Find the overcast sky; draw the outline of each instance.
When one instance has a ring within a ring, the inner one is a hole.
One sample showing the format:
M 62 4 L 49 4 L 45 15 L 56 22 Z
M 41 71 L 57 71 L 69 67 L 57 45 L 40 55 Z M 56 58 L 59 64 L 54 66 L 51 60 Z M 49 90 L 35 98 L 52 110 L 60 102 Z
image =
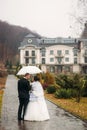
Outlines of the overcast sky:
M 67 37 L 71 35 L 71 27 L 70 29 L 71 24 L 70 13 L 73 12 L 75 5 L 77 0 L 0 0 L 0 20 L 6 21 L 11 24 L 18 25 L 29 28 L 30 30 L 35 31 L 41 35 L 43 36 L 52 37 Z M 73 37 L 75 35 L 77 35 L 73 33 Z M 73 5 L 72 3 L 73 1 Z

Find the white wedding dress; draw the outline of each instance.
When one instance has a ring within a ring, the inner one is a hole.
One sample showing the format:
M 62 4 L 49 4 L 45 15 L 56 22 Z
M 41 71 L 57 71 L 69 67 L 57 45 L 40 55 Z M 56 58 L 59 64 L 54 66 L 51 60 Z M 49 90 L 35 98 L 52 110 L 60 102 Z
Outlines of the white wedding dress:
M 33 121 L 40 121 L 49 120 L 50 119 L 46 103 L 45 101 L 43 89 L 41 83 L 38 81 L 36 81 L 32 83 L 32 92 L 30 94 L 30 101 L 27 107 L 27 109 L 25 115 L 24 120 Z

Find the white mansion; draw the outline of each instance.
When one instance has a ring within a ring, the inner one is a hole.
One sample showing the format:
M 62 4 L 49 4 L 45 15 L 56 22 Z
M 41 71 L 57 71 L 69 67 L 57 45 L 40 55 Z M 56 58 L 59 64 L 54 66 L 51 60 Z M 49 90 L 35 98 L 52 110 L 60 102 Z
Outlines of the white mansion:
M 87 73 L 87 39 L 83 39 L 67 38 L 63 38 L 59 37 L 55 38 L 49 38 L 41 37 L 43 38 L 38 38 L 35 36 L 31 34 L 25 36 L 23 42 L 22 40 L 21 44 L 19 48 L 20 52 L 20 64 L 23 65 L 35 65 L 39 67 L 39 65 L 44 72 L 46 72 L 47 71 L 55 73 L 68 73 L 66 72 L 75 73 Z

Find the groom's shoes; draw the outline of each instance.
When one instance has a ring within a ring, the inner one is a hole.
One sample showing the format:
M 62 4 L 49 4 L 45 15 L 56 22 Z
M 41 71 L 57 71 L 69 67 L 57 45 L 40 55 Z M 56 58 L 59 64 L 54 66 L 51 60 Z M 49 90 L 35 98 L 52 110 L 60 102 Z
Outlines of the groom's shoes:
M 24 121 L 24 118 L 22 118 L 20 119 Z
M 23 120 L 23 118 L 18 118 L 18 122 L 19 121 Z

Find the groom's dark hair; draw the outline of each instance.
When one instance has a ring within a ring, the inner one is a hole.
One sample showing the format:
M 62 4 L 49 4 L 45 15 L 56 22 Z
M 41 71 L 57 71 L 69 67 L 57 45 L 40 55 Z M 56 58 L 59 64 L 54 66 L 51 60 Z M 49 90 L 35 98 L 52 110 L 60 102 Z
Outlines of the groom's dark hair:
M 40 80 L 39 77 L 35 76 L 34 77 L 34 81 L 39 81 Z
M 25 77 L 28 75 L 29 75 L 31 74 L 27 73 L 26 72 Z

